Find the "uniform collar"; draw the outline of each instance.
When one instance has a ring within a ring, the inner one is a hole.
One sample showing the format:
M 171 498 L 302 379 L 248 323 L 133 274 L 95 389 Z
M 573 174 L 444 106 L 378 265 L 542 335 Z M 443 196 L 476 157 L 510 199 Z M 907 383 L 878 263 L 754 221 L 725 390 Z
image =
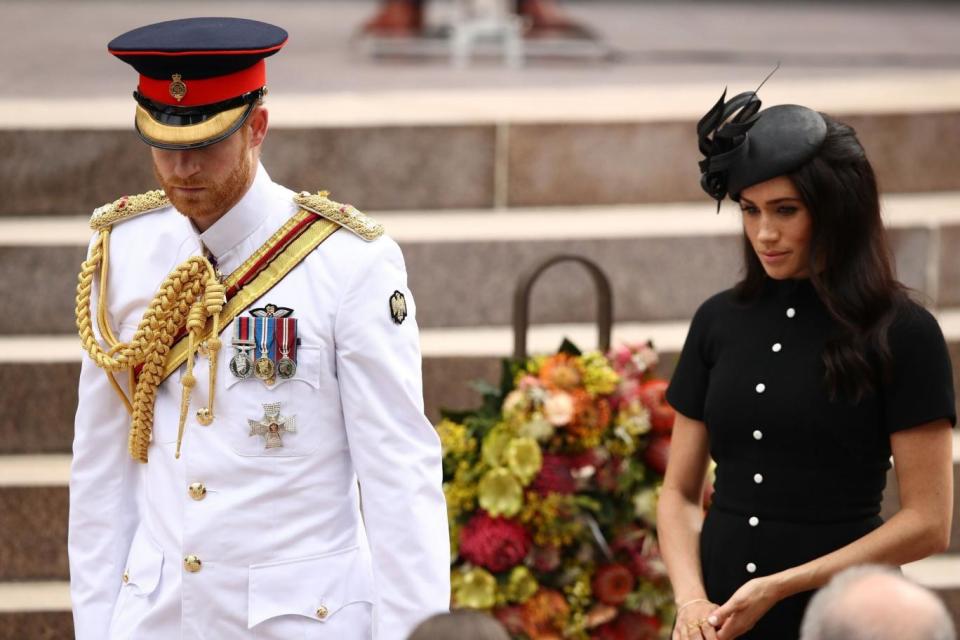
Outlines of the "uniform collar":
M 271 210 L 272 197 L 274 194 L 273 183 L 263 166 L 258 162 L 253 183 L 238 203 L 200 235 L 201 242 L 217 261 L 221 261 L 225 256 L 266 222 L 267 212 Z

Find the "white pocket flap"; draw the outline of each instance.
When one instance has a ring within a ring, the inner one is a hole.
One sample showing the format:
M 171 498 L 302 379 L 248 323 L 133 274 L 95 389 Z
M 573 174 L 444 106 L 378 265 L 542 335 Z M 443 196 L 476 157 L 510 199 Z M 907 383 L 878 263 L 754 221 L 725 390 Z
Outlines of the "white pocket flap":
M 322 622 L 333 617 L 343 607 L 354 602 L 373 602 L 372 593 L 373 578 L 370 565 L 365 554 L 361 554 L 358 546 L 325 554 L 249 566 L 249 593 L 248 628 L 274 617 L 285 615 L 301 615 Z M 322 607 L 323 615 L 317 616 Z
M 162 551 L 151 539 L 145 527 L 141 526 L 137 529 L 129 550 L 124 577 L 124 588 L 132 588 L 135 594 L 142 596 L 150 595 L 157 587 L 161 574 L 164 557 Z

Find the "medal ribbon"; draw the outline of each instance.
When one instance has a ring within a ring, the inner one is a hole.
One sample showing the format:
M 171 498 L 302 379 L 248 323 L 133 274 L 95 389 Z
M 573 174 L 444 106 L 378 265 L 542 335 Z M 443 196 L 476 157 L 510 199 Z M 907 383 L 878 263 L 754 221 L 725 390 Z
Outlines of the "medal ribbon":
M 282 318 L 277 318 L 277 338 L 279 357 L 286 357 L 296 362 L 297 322 L 297 318 L 287 317 Z
M 255 359 L 266 357 L 275 363 L 277 360 L 276 354 L 275 323 L 276 318 L 268 317 L 259 317 L 254 318 L 255 324 L 255 338 L 256 344 Z

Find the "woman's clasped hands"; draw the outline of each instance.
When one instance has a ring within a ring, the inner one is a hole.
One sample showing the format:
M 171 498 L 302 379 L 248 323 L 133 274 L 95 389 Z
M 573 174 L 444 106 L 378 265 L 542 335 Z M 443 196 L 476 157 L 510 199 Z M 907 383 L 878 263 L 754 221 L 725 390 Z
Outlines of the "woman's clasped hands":
M 716 640 L 717 636 L 714 626 L 714 612 L 718 609 L 718 605 L 701 598 L 682 603 L 678 608 L 675 626 L 671 640 Z

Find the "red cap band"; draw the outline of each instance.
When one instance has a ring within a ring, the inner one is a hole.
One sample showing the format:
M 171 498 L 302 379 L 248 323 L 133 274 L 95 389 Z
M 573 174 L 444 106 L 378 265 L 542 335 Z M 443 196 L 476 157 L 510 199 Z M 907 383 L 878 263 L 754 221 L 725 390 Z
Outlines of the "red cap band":
M 172 78 L 168 79 L 156 79 L 141 75 L 138 89 L 140 94 L 156 102 L 167 105 L 188 107 L 209 105 L 235 98 L 265 86 L 266 82 L 265 60 L 260 60 L 251 67 L 228 75 L 196 80 L 181 78 L 178 82 Z M 181 99 L 177 101 L 176 95 L 182 95 Z

